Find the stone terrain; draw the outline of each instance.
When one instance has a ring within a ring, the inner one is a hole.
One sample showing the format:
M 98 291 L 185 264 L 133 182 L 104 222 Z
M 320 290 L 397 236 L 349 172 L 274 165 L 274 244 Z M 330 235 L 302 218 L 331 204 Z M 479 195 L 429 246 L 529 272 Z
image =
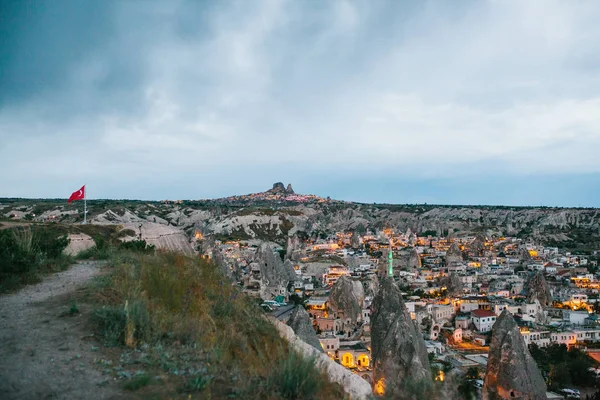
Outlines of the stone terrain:
M 454 242 L 447 251 L 446 254 L 446 264 L 449 266 L 456 264 L 462 263 L 463 261 L 462 253 L 457 243 L 455 242 Z
M 280 289 L 287 287 L 287 282 L 295 280 L 296 275 L 292 265 L 289 261 L 283 262 L 279 254 L 275 252 L 274 247 L 268 243 L 262 243 L 257 250 L 253 261 L 259 265 L 262 285 L 261 286 L 265 292 L 260 296 L 263 298 L 269 298 L 281 294 Z
M 447 290 L 447 295 L 453 297 L 458 297 L 464 295 L 463 289 L 463 285 L 460 277 L 456 273 L 452 273 L 443 280 L 442 284 L 446 286 Z
M 296 335 L 302 340 L 322 352 L 323 350 L 316 333 L 311 323 L 309 314 L 303 306 L 296 306 L 293 310 L 286 324 L 291 327 Z
M 517 325 L 509 311 L 504 310 L 497 320 L 493 327 L 486 373 L 482 394 L 484 400 L 506 400 L 510 399 L 523 400 L 546 400 L 546 386 L 542 376 L 526 345 Z
M 400 291 L 392 280 L 385 277 L 373 302 L 373 312 L 371 318 L 371 339 L 373 366 L 373 379 L 375 392 L 384 392 L 388 398 L 411 398 L 409 395 L 410 387 L 418 387 L 420 392 L 424 392 L 431 383 L 431 374 L 429 361 L 423 337 L 412 320 L 405 305 Z
M 352 279 L 346 276 L 342 276 L 337 281 L 331 290 L 329 297 L 329 305 L 330 309 L 339 315 L 343 315 L 344 319 L 350 319 L 351 323 L 355 324 L 362 311 L 363 302 L 365 297 L 363 287 L 361 282 L 352 280 Z
M 532 302 L 536 300 L 544 307 L 552 306 L 552 297 L 550 289 L 548 284 L 544 277 L 543 273 L 540 271 L 535 271 L 529 278 L 526 284 L 524 289 L 527 296 L 528 302 Z

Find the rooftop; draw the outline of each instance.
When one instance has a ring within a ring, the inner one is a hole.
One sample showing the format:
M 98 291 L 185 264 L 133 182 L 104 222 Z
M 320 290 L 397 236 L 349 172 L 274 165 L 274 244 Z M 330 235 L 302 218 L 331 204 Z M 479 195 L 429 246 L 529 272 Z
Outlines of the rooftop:
M 478 318 L 489 317 L 494 317 L 497 315 L 491 311 L 478 309 L 479 310 L 475 310 L 471 311 L 471 315 Z

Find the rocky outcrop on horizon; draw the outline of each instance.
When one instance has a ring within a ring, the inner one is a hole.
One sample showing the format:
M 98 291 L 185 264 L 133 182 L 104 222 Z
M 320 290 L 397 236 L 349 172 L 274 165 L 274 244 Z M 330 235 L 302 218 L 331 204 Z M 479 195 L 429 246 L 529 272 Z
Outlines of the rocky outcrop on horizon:
M 410 398 L 410 388 L 418 387 L 424 390 L 431 386 L 432 380 L 428 356 L 422 335 L 412 320 L 405 305 L 400 291 L 391 278 L 385 277 L 373 302 L 373 312 L 371 318 L 371 342 L 373 365 L 373 381 L 375 394 L 384 394 L 388 398 Z
M 330 310 L 338 314 L 338 315 L 343 314 L 344 319 L 349 318 L 352 324 L 355 324 L 361 315 L 363 304 L 365 296 L 363 287 L 361 281 L 356 281 L 346 276 L 342 276 L 336 282 L 330 292 L 328 301 Z
M 548 284 L 544 277 L 543 273 L 538 270 L 533 273 L 526 282 L 524 290 L 527 297 L 527 302 L 532 303 L 536 298 L 543 307 L 547 307 L 551 306 L 553 301 L 550 289 Z
M 311 323 L 309 314 L 303 306 L 297 305 L 292 312 L 286 324 L 291 327 L 299 338 L 312 346 L 323 353 L 323 349 L 317 336 L 316 332 Z
M 203 232 L 243 239 L 258 239 L 276 241 L 283 246 L 289 235 L 302 231 L 310 235 L 317 231 L 324 232 L 348 231 L 357 229 L 374 231 L 384 225 L 398 231 L 410 230 L 419 234 L 433 230 L 439 236 L 452 233 L 456 230 L 462 234 L 473 234 L 477 237 L 516 235 L 538 242 L 555 246 L 573 246 L 584 241 L 589 245 L 600 242 L 600 211 L 595 209 L 473 206 L 376 205 L 336 202 L 334 207 L 322 198 L 307 196 L 307 203 L 299 203 L 294 199 L 286 208 L 280 204 L 282 200 L 273 200 L 275 206 L 270 208 L 264 197 L 258 197 L 257 208 L 253 208 L 255 194 L 222 199 L 204 200 L 195 204 L 182 202 L 133 202 L 126 205 L 108 200 L 101 203 L 88 202 L 89 221 L 97 223 L 110 224 L 138 223 L 146 221 L 181 229 L 189 235 L 192 227 L 201 227 Z M 65 223 L 75 223 L 81 220 L 82 210 L 67 210 L 62 203 L 57 203 L 54 208 L 34 215 L 35 206 L 12 203 L 3 205 L 2 214 L 15 220 L 30 219 L 37 221 L 52 219 Z M 275 184 L 275 191 L 283 193 L 292 188 Z M 229 208 L 239 200 L 244 208 Z M 304 195 L 293 194 L 291 198 Z
M 274 183 L 272 188 L 266 191 L 266 193 L 282 195 L 290 195 L 295 194 L 295 193 L 292 187 L 291 183 L 287 185 L 287 189 L 282 182 L 277 182 L 275 183 Z
M 492 337 L 488 357 L 487 369 L 482 394 L 483 400 L 546 400 L 546 385 L 533 357 L 531 356 L 513 316 L 505 309 L 498 318 L 492 329 Z

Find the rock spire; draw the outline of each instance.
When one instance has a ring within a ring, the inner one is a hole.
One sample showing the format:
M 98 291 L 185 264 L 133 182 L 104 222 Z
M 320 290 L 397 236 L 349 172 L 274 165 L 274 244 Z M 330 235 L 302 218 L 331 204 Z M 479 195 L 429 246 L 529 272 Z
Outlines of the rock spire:
M 363 287 L 359 281 L 355 281 L 346 276 L 342 276 L 337 281 L 330 292 L 329 299 L 329 306 L 331 310 L 338 314 L 343 314 L 344 319 L 349 318 L 352 324 L 356 323 L 361 314 L 365 295 Z
M 533 273 L 529 278 L 525 286 L 525 291 L 528 303 L 533 303 L 536 298 L 543 307 L 551 306 L 553 301 L 550 289 L 544 277 L 542 272 L 538 270 Z
M 294 309 L 287 323 L 287 325 L 291 327 L 297 336 L 305 342 L 311 345 L 323 353 L 323 349 L 314 329 L 311 324 L 309 315 L 303 306 L 297 305 Z
M 380 395 L 384 394 L 388 398 L 410 398 L 418 395 L 408 393 L 416 390 L 423 395 L 431 386 L 432 380 L 429 361 L 423 337 L 412 320 L 404 303 L 400 291 L 392 279 L 384 277 L 373 303 L 373 313 L 371 317 L 371 338 L 373 365 L 373 376 L 374 392 Z
M 498 318 L 493 326 L 491 343 L 489 353 L 486 374 L 482 394 L 483 400 L 541 400 L 546 399 L 546 385 L 538 368 L 528 349 L 517 325 L 509 311 L 504 310 Z

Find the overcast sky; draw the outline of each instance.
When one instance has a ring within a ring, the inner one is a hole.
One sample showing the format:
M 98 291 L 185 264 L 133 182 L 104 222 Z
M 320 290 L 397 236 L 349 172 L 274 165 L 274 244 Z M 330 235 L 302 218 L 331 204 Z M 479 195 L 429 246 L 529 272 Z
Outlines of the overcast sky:
M 273 182 L 292 183 L 297 192 L 368 202 L 414 203 L 600 206 L 600 2 L 595 0 L 351 1 L 284 0 L 200 1 L 50 1 L 0 1 L 0 197 L 65 197 L 86 183 L 89 198 L 196 199 L 257 192 L 270 188 Z

